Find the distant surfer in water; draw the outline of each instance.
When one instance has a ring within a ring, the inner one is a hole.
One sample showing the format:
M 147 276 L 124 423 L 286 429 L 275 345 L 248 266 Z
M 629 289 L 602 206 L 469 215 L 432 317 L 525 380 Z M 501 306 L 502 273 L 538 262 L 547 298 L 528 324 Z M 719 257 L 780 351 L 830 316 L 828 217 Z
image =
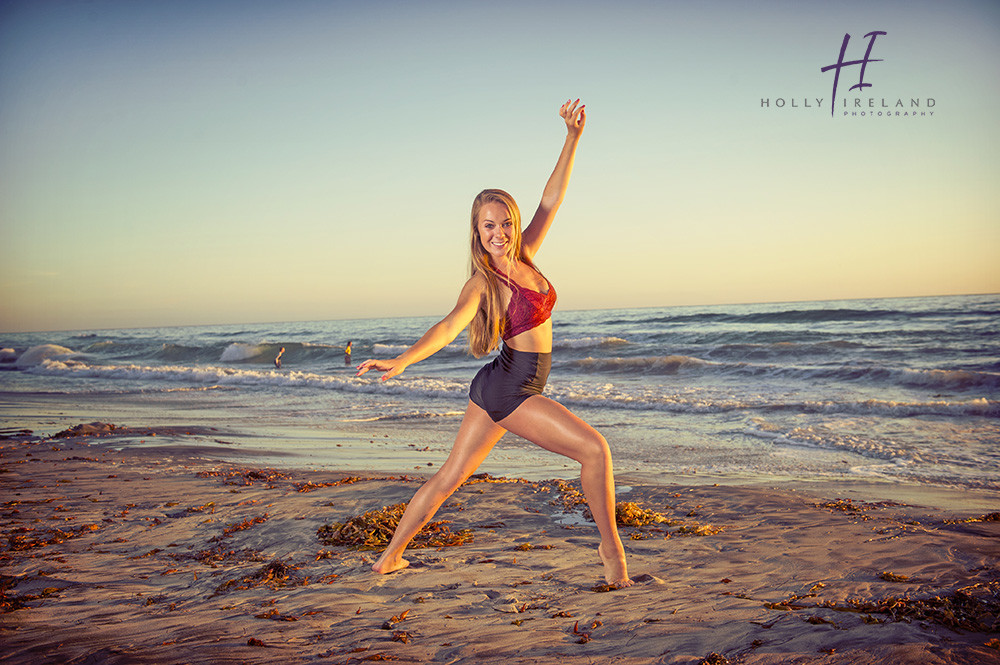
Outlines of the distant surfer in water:
M 350 340 L 345 349 L 345 365 L 350 365 L 351 363 L 352 346 L 352 342 Z
M 541 394 L 551 366 L 552 326 L 550 315 L 557 296 L 553 286 L 542 274 L 533 261 L 566 194 L 578 143 L 587 119 L 579 100 L 563 104 L 559 111 L 568 132 L 554 171 L 544 187 L 541 201 L 528 226 L 522 232 L 519 208 L 509 193 L 495 189 L 484 190 L 474 199 L 471 217 L 471 276 L 462 289 L 455 308 L 400 356 L 385 360 L 368 359 L 358 367 L 358 377 L 370 370 L 383 371 L 382 382 L 398 375 L 411 365 L 429 357 L 454 340 L 468 325 L 470 350 L 477 358 L 490 352 L 503 340 L 500 356 L 482 368 L 471 384 L 468 404 L 451 453 L 438 472 L 419 489 L 409 503 L 386 550 L 372 567 L 375 572 L 383 574 L 402 569 L 410 565 L 401 555 L 411 540 L 437 511 L 445 500 L 474 472 L 500 438 L 509 431 L 544 448 L 580 462 L 582 487 L 600 534 L 599 554 L 603 563 L 606 583 L 616 587 L 631 586 L 623 547 L 616 526 L 614 481 L 610 448 L 602 435 L 562 405 Z
M 285 351 L 285 347 L 281 347 L 279 352 L 274 360 L 274 364 L 277 369 L 281 369 L 281 358 Z

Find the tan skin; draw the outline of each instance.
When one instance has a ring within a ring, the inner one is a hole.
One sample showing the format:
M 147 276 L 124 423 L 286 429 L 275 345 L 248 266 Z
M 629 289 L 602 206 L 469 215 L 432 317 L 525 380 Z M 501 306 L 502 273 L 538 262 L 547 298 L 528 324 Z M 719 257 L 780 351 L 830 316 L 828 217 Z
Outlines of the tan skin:
M 371 568 L 382 575 L 409 566 L 402 554 L 409 542 L 455 490 L 477 469 L 501 437 L 509 431 L 548 450 L 580 462 L 582 487 L 602 539 L 598 548 L 607 584 L 619 587 L 630 586 L 624 552 L 615 521 L 614 483 L 610 448 L 602 435 L 562 405 L 543 395 L 530 396 L 507 418 L 495 423 L 484 410 L 469 400 L 451 452 L 439 471 L 413 495 L 389 545 Z M 370 370 L 383 371 L 382 382 L 400 374 L 410 365 L 429 357 L 454 340 L 473 320 L 486 294 L 485 278 L 478 273 L 466 282 L 452 311 L 403 354 L 388 360 L 367 360 L 358 366 L 358 377 Z M 567 101 L 558 111 L 566 123 L 567 136 L 555 168 L 544 189 L 541 202 L 521 238 L 521 259 L 534 259 L 565 196 L 573 166 L 577 145 L 586 121 L 585 109 L 578 101 Z M 543 293 L 550 288 L 542 276 L 523 261 L 511 262 L 506 253 L 514 228 L 506 207 L 498 202 L 482 206 L 477 223 L 480 242 L 489 255 L 492 265 L 510 276 L 517 283 Z M 552 347 L 552 326 L 551 319 L 506 341 L 507 345 L 518 351 L 548 353 Z

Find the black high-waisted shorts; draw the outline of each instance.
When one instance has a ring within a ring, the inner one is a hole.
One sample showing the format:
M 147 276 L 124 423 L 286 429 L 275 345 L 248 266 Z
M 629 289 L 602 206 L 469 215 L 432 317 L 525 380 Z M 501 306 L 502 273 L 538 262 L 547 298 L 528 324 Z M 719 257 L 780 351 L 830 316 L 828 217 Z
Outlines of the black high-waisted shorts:
M 472 402 L 484 409 L 496 423 L 508 416 L 530 396 L 541 394 L 546 382 L 551 366 L 551 353 L 538 353 L 518 351 L 503 345 L 499 356 L 480 370 L 471 383 L 469 396 Z

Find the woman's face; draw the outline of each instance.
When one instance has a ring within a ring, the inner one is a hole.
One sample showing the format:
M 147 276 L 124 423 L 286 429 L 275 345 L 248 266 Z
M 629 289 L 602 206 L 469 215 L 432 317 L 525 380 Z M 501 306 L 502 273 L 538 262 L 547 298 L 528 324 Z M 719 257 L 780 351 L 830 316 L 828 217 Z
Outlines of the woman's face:
M 491 202 L 484 205 L 479 211 L 478 228 L 481 244 L 489 255 L 496 259 L 500 259 L 506 256 L 514 236 L 514 225 L 506 206 L 497 202 Z

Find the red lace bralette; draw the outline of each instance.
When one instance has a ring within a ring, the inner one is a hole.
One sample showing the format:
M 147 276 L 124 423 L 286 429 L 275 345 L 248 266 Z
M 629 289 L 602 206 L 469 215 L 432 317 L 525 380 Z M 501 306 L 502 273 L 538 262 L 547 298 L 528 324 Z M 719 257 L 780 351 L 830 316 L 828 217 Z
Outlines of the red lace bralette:
M 543 276 L 548 286 L 548 293 L 543 293 L 521 286 L 504 273 L 495 269 L 498 274 L 505 279 L 512 292 L 505 317 L 502 323 L 501 338 L 506 341 L 525 331 L 535 328 L 549 319 L 556 301 L 556 292 L 551 283 Z

